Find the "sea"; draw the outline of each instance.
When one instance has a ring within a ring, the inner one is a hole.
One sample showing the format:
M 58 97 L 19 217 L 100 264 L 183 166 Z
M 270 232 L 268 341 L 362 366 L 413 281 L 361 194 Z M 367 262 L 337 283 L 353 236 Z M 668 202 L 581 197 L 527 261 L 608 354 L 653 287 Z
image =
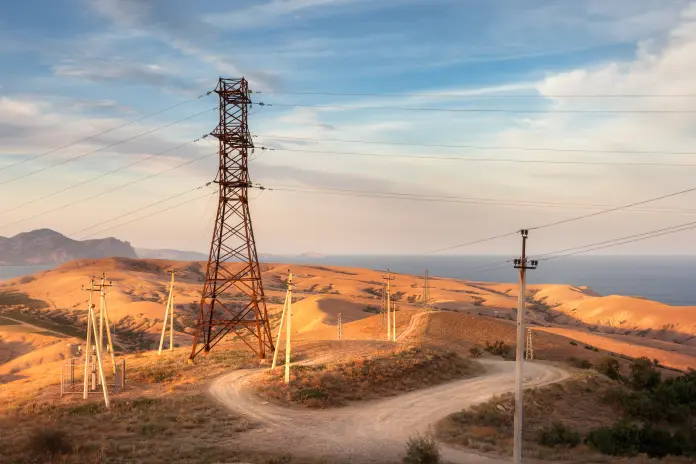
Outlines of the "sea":
M 587 286 L 601 295 L 615 294 L 641 297 L 673 305 L 696 305 L 696 256 L 572 256 L 561 259 L 540 262 L 537 269 L 528 271 L 528 283 L 548 283 Z M 398 273 L 420 275 L 427 268 L 430 276 L 493 282 L 516 283 L 518 274 L 511 263 L 502 263 L 511 258 L 507 256 L 433 256 L 357 255 L 314 257 L 282 256 L 275 255 L 266 261 L 324 266 L 339 266 L 386 270 Z M 49 269 L 51 266 L 0 266 L 0 281 Z

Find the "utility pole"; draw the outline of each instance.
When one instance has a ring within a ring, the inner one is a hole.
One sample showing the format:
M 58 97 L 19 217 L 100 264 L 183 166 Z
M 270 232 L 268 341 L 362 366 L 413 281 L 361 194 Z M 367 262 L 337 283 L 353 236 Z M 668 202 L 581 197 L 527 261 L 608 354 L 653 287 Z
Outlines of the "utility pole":
M 386 292 L 385 296 L 386 304 L 387 331 L 387 339 L 388 341 L 392 339 L 391 318 L 391 281 L 395 279 L 391 274 L 390 270 L 388 268 L 387 272 L 387 276 L 382 277 L 386 284 Z
M 430 310 L 429 285 L 428 278 L 429 280 L 429 273 L 428 269 L 424 269 L 424 282 L 423 289 L 422 306 L 424 310 Z
M 114 350 L 111 332 L 111 327 L 108 312 L 108 306 L 107 293 L 105 289 L 109 289 L 113 286 L 112 282 L 106 283 L 106 277 L 103 273 L 101 282 L 98 286 L 100 293 L 100 327 L 99 331 L 100 337 L 100 347 L 103 353 L 103 343 L 101 337 L 103 337 L 103 328 L 106 328 L 107 340 L 107 352 L 109 352 L 111 358 L 114 375 L 116 374 L 116 366 Z
M 253 186 L 250 180 L 248 166 L 249 151 L 254 149 L 248 125 L 248 115 L 251 104 L 251 92 L 246 78 L 236 79 L 220 78 L 215 91 L 219 97 L 219 124 L 212 134 L 219 142 L 219 160 L 218 177 L 219 193 L 218 206 L 195 333 L 189 359 L 193 360 L 200 352 L 207 353 L 231 331 L 238 334 L 245 331 L 251 337 L 240 337 L 261 359 L 265 359 L 266 350 L 274 350 L 269 323 L 259 262 L 252 224 L 248 198 L 248 189 Z M 243 293 L 246 301 L 240 303 L 229 296 L 235 292 Z M 241 263 L 240 267 L 230 265 L 231 261 Z
M 161 336 L 158 353 L 160 356 L 162 351 L 168 319 L 170 319 L 170 343 L 169 350 L 173 351 L 174 318 L 174 291 L 173 293 L 176 270 L 171 270 L 171 279 L 168 299 L 166 306 Z
M 392 309 L 392 315 L 393 319 L 392 324 L 392 333 L 393 337 L 392 339 L 395 343 L 396 339 L 396 315 L 397 305 L 395 302 Z
M 533 337 L 533 331 L 530 327 L 527 331 L 527 341 L 525 355 L 526 359 L 534 359 Z
M 337 332 L 338 330 L 337 336 L 338 340 L 342 340 L 343 336 L 342 329 L 342 313 L 338 313 L 337 318 Z
M 277 341 L 274 348 L 274 354 L 271 369 L 272 370 L 276 368 L 278 350 L 280 343 L 280 339 L 282 332 L 283 324 L 287 310 L 289 294 L 286 290 L 286 294 L 282 312 L 281 315 L 281 320 L 278 328 L 278 332 Z
M 286 349 L 285 372 L 285 377 L 284 379 L 286 384 L 289 384 L 290 378 L 291 345 L 291 332 L 292 310 L 292 272 L 290 272 L 288 277 L 287 300 L 287 314 L 288 316 L 286 326 Z
M 523 373 L 523 369 L 525 349 L 525 326 L 526 290 L 526 270 L 531 269 L 536 269 L 538 261 L 534 260 L 528 261 L 526 255 L 526 243 L 528 236 L 528 230 L 520 230 L 522 238 L 522 254 L 520 259 L 514 259 L 514 268 L 519 270 L 519 288 L 517 318 L 517 335 L 515 381 L 515 401 L 514 424 L 514 437 L 513 460 L 513 464 L 521 464 L 523 411 L 523 390 L 524 384 Z
M 85 354 L 85 365 L 83 395 L 83 399 L 87 399 L 89 387 L 88 383 L 88 369 L 90 365 L 90 361 L 92 348 L 92 334 L 94 337 L 94 347 L 96 351 L 97 362 L 106 408 L 110 408 L 110 403 L 107 386 L 105 379 L 101 355 L 101 349 L 98 337 L 98 333 L 95 315 L 94 314 L 93 293 L 95 289 L 94 278 L 93 276 L 90 281 L 90 293 L 88 307 L 88 319 L 87 336 Z

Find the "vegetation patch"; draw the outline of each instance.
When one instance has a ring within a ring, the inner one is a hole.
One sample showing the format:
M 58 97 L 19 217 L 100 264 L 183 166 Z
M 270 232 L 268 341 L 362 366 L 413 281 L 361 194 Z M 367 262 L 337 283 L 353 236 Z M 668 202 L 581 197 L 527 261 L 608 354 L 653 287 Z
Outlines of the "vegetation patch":
M 624 377 L 620 374 L 618 360 L 607 356 L 593 366 L 599 373 L 589 373 L 572 380 L 527 392 L 524 398 L 525 429 L 523 433 L 524 445 L 530 457 L 555 459 L 581 459 L 585 462 L 601 459 L 600 454 L 625 457 L 645 455 L 651 458 L 678 456 L 686 462 L 693 462 L 696 450 L 696 370 L 677 377 L 662 379 L 656 362 L 645 358 L 635 359 L 630 366 L 630 374 Z M 508 454 L 513 433 L 513 396 L 507 395 L 449 416 L 437 424 L 438 437 L 444 441 L 498 454 Z M 576 359 L 577 367 L 584 367 L 585 360 Z M 568 454 L 567 448 L 578 448 Z
M 412 347 L 408 349 L 381 356 L 369 357 L 347 362 L 329 364 L 299 365 L 292 366 L 290 383 L 286 385 L 284 381 L 284 369 L 280 368 L 263 373 L 253 387 L 254 391 L 265 400 L 284 405 L 296 404 L 312 408 L 342 407 L 352 401 L 357 401 L 381 398 L 438 384 L 452 380 L 474 376 L 483 372 L 483 368 L 476 362 L 460 357 L 453 352 Z

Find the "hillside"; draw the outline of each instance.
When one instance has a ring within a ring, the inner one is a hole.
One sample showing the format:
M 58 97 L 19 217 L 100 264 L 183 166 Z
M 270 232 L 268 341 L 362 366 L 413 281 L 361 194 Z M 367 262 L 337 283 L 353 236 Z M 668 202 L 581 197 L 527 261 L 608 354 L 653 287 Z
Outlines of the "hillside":
M 40 229 L 29 232 L 21 233 L 9 238 L 0 237 L 0 265 L 26 265 L 59 264 L 76 259 L 93 258 L 101 258 L 113 256 L 119 256 L 134 258 L 138 256 L 130 243 L 111 238 L 80 241 L 73 240 L 55 231 L 48 229 Z
M 150 259 L 108 258 L 75 260 L 48 271 L 0 282 L 0 316 L 9 317 L 71 337 L 79 336 L 84 332 L 87 294 L 81 290 L 91 276 L 105 274 L 114 285 L 109 296 L 109 312 L 116 329 L 116 343 L 121 351 L 157 348 L 168 293 L 169 270 L 176 269 L 175 344 L 189 346 L 197 315 L 205 264 L 200 261 L 191 262 Z M 530 327 L 551 332 L 538 334 L 538 349 L 548 360 L 565 361 L 570 357 L 595 359 L 602 354 L 586 349 L 585 345 L 627 356 L 649 355 L 667 366 L 683 369 L 696 365 L 696 349 L 692 346 L 693 327 L 696 322 L 696 311 L 633 298 L 599 296 L 590 289 L 565 285 L 531 285 L 528 297 L 528 311 Z M 290 267 L 295 275 L 292 331 L 296 340 L 314 341 L 337 339 L 337 315 L 342 314 L 344 340 L 385 340 L 386 332 L 380 312 L 383 273 L 369 269 L 263 263 L 261 267 L 272 330 L 275 337 L 286 290 L 285 280 Z M 424 341 L 462 350 L 500 340 L 514 346 L 517 289 L 515 285 L 466 281 L 435 277 L 430 279 L 433 312 L 426 317 L 422 309 L 422 280 L 417 276 L 394 274 L 392 299 L 396 305 L 397 335 L 402 342 L 411 343 Z M 607 307 L 607 301 L 628 320 L 620 331 L 610 323 L 596 327 L 597 320 L 605 319 L 597 310 Z M 681 332 L 676 344 L 669 330 L 662 330 L 668 322 Z M 30 343 L 21 350 L 23 354 L 44 345 Z M 577 346 L 571 345 L 568 340 L 578 340 Z M 231 269 L 240 264 L 226 263 Z

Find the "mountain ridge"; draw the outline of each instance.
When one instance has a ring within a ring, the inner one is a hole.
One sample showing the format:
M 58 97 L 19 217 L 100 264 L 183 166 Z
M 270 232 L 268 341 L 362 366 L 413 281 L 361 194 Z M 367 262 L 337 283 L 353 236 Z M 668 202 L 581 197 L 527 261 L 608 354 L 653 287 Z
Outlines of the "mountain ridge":
M 80 241 L 71 239 L 60 233 L 50 229 L 45 228 L 27 232 L 23 232 L 11 237 L 0 237 L 0 265 L 27 265 L 60 264 L 76 259 L 93 258 L 102 258 L 116 256 L 134 258 L 138 257 L 134 249 L 129 242 L 119 240 L 113 237 Z

